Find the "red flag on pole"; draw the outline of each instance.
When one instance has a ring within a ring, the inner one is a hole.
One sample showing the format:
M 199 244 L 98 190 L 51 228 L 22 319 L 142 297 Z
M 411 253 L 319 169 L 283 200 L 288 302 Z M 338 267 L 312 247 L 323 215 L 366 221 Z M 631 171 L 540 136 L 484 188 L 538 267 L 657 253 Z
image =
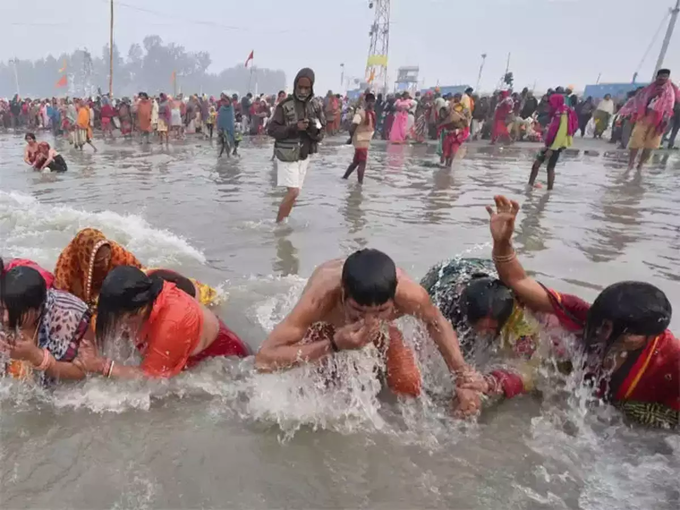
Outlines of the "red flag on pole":
M 248 67 L 249 62 L 253 60 L 254 58 L 254 51 L 255 50 L 251 51 L 245 63 L 245 67 Z
M 58 88 L 65 87 L 67 86 L 67 75 L 64 75 L 57 81 L 55 86 Z

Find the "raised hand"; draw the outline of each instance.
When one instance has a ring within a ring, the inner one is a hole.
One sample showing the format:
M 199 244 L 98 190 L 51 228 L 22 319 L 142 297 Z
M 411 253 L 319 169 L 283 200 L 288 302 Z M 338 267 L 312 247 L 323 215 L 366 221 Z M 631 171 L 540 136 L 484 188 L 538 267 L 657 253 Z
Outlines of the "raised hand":
M 490 228 L 494 244 L 498 245 L 510 243 L 513 235 L 516 217 L 520 209 L 518 202 L 509 199 L 501 195 L 496 195 L 494 198 L 496 210 L 491 206 L 487 206 L 486 209 L 490 217 Z

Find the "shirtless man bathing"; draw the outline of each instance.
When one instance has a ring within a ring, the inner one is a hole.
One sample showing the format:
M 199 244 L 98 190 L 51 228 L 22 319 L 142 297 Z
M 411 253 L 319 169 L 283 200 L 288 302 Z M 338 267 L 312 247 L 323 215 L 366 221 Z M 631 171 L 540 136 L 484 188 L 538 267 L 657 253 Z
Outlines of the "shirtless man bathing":
M 332 260 L 317 267 L 308 282 L 298 303 L 286 318 L 274 328 L 256 355 L 256 367 L 262 371 L 286 370 L 299 364 L 313 362 L 340 351 L 360 349 L 372 342 L 386 355 L 386 383 L 394 393 L 416 397 L 421 393 L 421 377 L 414 354 L 404 341 L 400 331 L 391 323 L 402 315 L 412 315 L 424 322 L 430 335 L 437 346 L 453 376 L 470 375 L 475 373 L 463 360 L 456 335 L 450 323 L 432 302 L 425 289 L 397 268 L 390 257 L 377 250 L 365 249 L 354 253 L 345 260 Z M 477 413 L 481 404 L 478 392 L 456 388 L 457 415 L 469 415 Z

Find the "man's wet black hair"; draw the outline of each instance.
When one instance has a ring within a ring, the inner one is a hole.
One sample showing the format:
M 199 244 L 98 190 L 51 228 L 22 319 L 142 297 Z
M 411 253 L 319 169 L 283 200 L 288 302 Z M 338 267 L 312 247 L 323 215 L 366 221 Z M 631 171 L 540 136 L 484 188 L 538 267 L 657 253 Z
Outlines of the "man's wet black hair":
M 362 306 L 374 306 L 383 304 L 394 299 L 397 286 L 396 266 L 391 258 L 383 252 L 373 249 L 362 249 L 349 256 L 344 264 L 342 274 L 342 285 L 347 297 L 351 298 L 358 304 Z
M 365 94 L 365 100 L 368 101 L 376 101 L 376 97 L 373 93 L 369 92 Z
M 29 139 L 29 138 L 33 140 L 34 141 L 36 141 L 36 137 L 34 133 L 32 132 L 27 132 L 25 135 L 25 140 Z
M 665 69 L 665 68 L 663 69 L 659 69 L 656 74 L 657 77 L 665 74 L 670 75 L 671 73 L 670 69 Z
M 47 287 L 44 279 L 38 271 L 29 267 L 19 266 L 12 269 L 0 277 L 0 301 L 8 313 L 8 327 L 12 330 L 22 327 L 28 313 L 35 310 L 40 311 L 46 300 Z M 0 258 L 0 275 L 5 267 Z
M 669 326 L 672 315 L 672 307 L 664 292 L 647 282 L 623 281 L 612 285 L 603 290 L 593 303 L 589 310 L 584 334 L 586 347 L 591 350 L 601 347 L 601 355 L 605 355 L 607 349 L 625 334 L 653 336 L 663 333 Z M 603 345 L 598 337 L 598 331 L 604 324 L 607 320 L 611 325 L 611 332 Z
M 486 276 L 473 277 L 461 293 L 459 304 L 461 312 L 468 325 L 472 326 L 481 319 L 490 318 L 498 322 L 498 333 L 505 324 L 511 315 L 514 307 L 514 296 L 511 290 L 498 279 Z
M 147 317 L 150 313 L 153 304 L 163 288 L 163 278 L 152 279 L 139 269 L 132 266 L 118 266 L 108 273 L 101 288 L 97 310 L 96 331 L 96 338 L 99 348 L 102 349 L 105 338 L 115 333 L 121 317 L 125 314 L 136 314 L 146 309 Z
M 149 274 L 149 279 L 154 280 L 159 279 L 168 282 L 173 283 L 181 290 L 192 297 L 196 298 L 196 289 L 193 283 L 189 279 L 182 275 L 173 271 L 164 269 L 160 269 L 154 271 Z

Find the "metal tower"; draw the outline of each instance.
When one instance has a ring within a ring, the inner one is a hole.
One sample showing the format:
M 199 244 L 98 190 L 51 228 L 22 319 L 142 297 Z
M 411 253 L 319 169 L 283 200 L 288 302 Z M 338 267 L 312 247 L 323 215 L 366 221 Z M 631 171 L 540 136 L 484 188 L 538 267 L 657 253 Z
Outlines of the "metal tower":
M 369 32 L 370 42 L 366 71 L 366 81 L 376 89 L 387 90 L 387 70 L 389 43 L 390 11 L 390 0 L 369 0 L 369 8 L 374 9 L 375 13 L 374 21 Z

